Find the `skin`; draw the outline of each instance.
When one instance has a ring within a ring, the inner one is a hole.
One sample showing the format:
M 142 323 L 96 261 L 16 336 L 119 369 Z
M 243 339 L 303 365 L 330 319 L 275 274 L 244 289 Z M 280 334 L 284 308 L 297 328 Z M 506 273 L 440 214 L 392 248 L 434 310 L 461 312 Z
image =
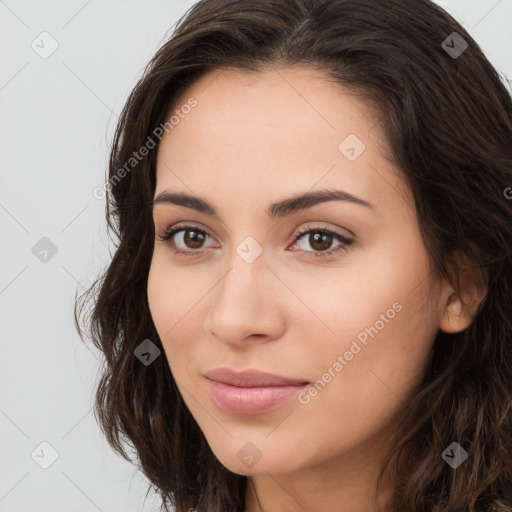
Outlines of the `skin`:
M 410 189 L 385 154 L 385 139 L 367 104 L 314 70 L 299 67 L 266 70 L 254 75 L 235 70 L 211 71 L 181 95 L 177 108 L 193 96 L 199 104 L 164 136 L 158 150 L 156 196 L 167 190 L 200 196 L 216 206 L 220 220 L 184 206 L 157 203 L 153 210 L 156 237 L 147 290 L 151 313 L 180 392 L 217 458 L 232 472 L 250 476 L 246 497 L 246 512 L 267 512 L 345 510 L 353 512 L 368 511 L 378 469 L 396 423 L 396 417 L 416 390 L 438 329 L 453 333 L 465 329 L 471 321 L 449 283 L 434 278 L 420 233 Z M 315 383 L 364 330 L 375 324 L 397 301 L 402 307 L 350 361 L 306 405 L 293 398 L 270 412 L 254 416 L 231 415 L 218 408 L 209 395 L 203 373 L 225 365 L 240 370 L 252 368 Z M 342 189 L 373 204 L 374 210 L 348 201 L 327 201 L 282 218 L 269 218 L 265 212 L 269 204 L 302 193 L 327 188 Z M 311 233 L 294 242 L 298 228 L 327 227 L 355 240 L 351 245 L 325 257 L 308 257 L 323 250 L 340 248 L 340 242 L 332 236 L 319 247 Z M 182 221 L 206 232 L 212 237 L 195 243 L 187 230 L 172 238 L 181 250 L 204 252 L 194 257 L 173 254 L 169 242 L 159 240 L 166 230 Z M 367 149 L 352 162 L 337 147 L 350 134 L 356 134 Z M 250 264 L 235 250 L 250 235 L 264 251 Z M 262 456 L 251 468 L 236 453 L 250 441 Z M 390 483 L 377 499 L 383 504 L 393 491 Z M 470 305 L 473 315 L 482 297 L 476 297 Z

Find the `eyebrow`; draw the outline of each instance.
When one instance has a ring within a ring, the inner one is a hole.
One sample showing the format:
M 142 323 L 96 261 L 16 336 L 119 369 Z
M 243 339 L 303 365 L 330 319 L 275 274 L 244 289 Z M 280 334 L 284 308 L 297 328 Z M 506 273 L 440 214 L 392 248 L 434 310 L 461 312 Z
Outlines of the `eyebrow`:
M 375 205 L 342 190 L 332 189 L 326 189 L 306 193 L 273 203 L 267 208 L 266 213 L 270 218 L 281 218 L 324 202 L 335 201 L 343 201 L 362 206 L 375 211 L 376 209 Z M 194 209 L 199 212 L 213 217 L 219 219 L 218 213 L 214 206 L 204 199 L 200 197 L 183 193 L 177 193 L 165 191 L 154 198 L 152 205 L 161 204 L 173 204 Z

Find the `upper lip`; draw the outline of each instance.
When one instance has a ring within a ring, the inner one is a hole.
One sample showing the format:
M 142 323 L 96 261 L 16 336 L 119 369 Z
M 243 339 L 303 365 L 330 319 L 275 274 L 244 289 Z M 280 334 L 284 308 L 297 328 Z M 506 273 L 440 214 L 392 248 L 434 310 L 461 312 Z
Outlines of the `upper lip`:
M 230 368 L 218 368 L 207 372 L 203 375 L 211 380 L 224 383 L 235 386 L 242 387 L 276 386 L 295 385 L 303 385 L 309 383 L 303 379 L 294 379 L 252 369 L 238 372 Z

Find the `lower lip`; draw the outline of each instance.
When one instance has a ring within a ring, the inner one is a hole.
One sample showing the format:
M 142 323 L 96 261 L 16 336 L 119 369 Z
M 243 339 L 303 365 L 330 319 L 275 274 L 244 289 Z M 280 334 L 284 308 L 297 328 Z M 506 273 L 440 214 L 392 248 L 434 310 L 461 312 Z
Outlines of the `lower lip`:
M 215 381 L 207 378 L 208 387 L 213 400 L 218 407 L 231 414 L 246 415 L 252 415 L 264 413 L 273 409 L 283 402 L 293 397 L 308 386 L 308 384 L 300 385 L 273 386 L 257 387 L 238 387 Z

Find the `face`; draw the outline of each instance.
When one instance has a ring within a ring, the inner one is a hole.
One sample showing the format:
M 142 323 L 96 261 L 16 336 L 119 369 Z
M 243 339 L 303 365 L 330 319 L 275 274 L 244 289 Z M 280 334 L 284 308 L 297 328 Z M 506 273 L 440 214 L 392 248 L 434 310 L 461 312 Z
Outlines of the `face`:
M 285 474 L 351 461 L 380 452 L 384 436 L 395 429 L 396 417 L 419 383 L 450 291 L 434 282 L 408 187 L 384 155 L 384 139 L 377 121 L 365 103 L 311 69 L 288 68 L 249 75 L 240 71 L 210 72 L 184 93 L 174 109 L 196 100 L 194 109 L 184 108 L 178 122 L 164 135 L 158 151 L 156 197 L 160 197 L 153 209 L 156 236 L 147 289 L 151 314 L 182 397 L 218 459 L 231 471 L 244 475 Z M 292 379 L 294 383 L 245 381 L 237 386 L 212 381 L 204 375 L 217 368 L 261 371 Z M 174 199 L 164 193 L 183 194 L 200 198 L 210 206 L 197 209 L 199 203 Z M 289 200 L 313 192 L 310 200 Z M 337 196 L 321 196 L 326 191 L 339 191 Z M 175 230 L 166 241 L 159 239 Z

